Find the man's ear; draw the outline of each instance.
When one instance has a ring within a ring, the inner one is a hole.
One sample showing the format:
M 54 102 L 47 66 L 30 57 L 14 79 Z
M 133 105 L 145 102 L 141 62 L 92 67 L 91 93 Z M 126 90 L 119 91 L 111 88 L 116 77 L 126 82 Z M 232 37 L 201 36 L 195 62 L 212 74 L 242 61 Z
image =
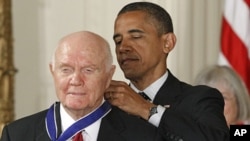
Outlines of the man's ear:
M 176 41 L 176 37 L 174 33 L 168 33 L 164 35 L 164 45 L 163 49 L 166 54 L 167 54 L 175 47 Z
M 107 88 L 108 88 L 112 80 L 112 78 L 115 72 L 116 66 L 114 65 L 112 65 L 110 71 L 109 72 L 108 81 L 106 87 Z
M 51 74 L 53 75 L 54 71 L 54 69 L 52 63 L 50 63 L 49 66 Z

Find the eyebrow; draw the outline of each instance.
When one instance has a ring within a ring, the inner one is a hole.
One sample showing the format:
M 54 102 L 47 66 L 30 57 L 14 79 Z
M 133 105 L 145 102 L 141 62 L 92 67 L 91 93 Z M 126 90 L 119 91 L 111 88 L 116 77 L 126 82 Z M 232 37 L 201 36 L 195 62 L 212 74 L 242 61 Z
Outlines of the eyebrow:
M 141 30 L 137 29 L 132 29 L 128 31 L 129 34 L 136 33 L 145 33 Z M 113 39 L 114 39 L 121 36 L 121 34 L 117 34 L 119 33 L 115 34 L 114 33 Z
M 133 30 L 129 30 L 128 33 L 131 33 L 129 34 L 137 32 L 138 33 L 145 33 L 141 30 L 137 29 L 131 29 Z

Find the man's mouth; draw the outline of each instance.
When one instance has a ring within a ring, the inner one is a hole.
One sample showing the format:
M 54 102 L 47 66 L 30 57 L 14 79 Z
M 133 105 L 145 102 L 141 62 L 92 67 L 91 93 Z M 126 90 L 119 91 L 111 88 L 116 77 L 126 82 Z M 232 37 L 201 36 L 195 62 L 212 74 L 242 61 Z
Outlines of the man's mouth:
M 133 59 L 124 59 L 126 60 L 122 60 L 121 63 L 123 65 L 129 64 L 130 63 L 137 60 Z
M 85 95 L 85 93 L 81 92 L 70 92 L 68 93 L 69 95 L 80 96 Z
M 125 58 L 121 59 L 120 63 L 121 62 L 120 64 L 122 65 L 126 65 L 132 62 L 138 61 L 139 60 L 135 57 L 123 57 Z

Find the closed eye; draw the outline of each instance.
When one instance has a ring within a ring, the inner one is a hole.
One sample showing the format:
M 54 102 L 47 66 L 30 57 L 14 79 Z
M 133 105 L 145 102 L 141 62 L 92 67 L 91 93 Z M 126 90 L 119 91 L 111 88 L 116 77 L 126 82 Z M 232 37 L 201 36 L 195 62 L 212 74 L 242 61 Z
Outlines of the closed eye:
M 93 67 L 86 67 L 82 69 L 82 72 L 85 74 L 91 74 L 97 71 L 97 68 Z
M 131 35 L 132 38 L 135 39 L 141 38 L 143 36 L 141 32 L 133 32 Z
M 114 41 L 116 45 L 117 45 L 121 44 L 122 38 L 121 36 L 118 36 L 114 38 Z
M 132 38 L 141 38 L 143 36 L 144 32 L 138 29 L 132 29 L 134 30 L 130 30 L 129 33 L 130 34 Z
M 63 67 L 59 70 L 61 70 L 61 72 L 65 74 L 73 72 L 73 69 L 69 67 Z

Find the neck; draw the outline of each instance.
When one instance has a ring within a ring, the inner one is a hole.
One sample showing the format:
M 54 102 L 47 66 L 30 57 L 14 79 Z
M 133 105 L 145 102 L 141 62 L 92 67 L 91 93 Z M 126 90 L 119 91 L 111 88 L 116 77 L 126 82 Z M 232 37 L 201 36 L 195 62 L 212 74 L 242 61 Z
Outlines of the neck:
M 90 108 L 86 108 L 78 110 L 73 109 L 63 106 L 65 110 L 75 121 L 87 115 L 95 110 L 98 106 L 96 107 Z
M 130 79 L 131 83 L 138 89 L 142 91 L 143 90 L 149 86 L 161 77 L 166 73 L 166 69 L 165 71 L 160 72 L 162 73 L 158 73 L 155 75 L 151 74 L 153 75 L 142 76 L 144 77 L 134 79 Z

